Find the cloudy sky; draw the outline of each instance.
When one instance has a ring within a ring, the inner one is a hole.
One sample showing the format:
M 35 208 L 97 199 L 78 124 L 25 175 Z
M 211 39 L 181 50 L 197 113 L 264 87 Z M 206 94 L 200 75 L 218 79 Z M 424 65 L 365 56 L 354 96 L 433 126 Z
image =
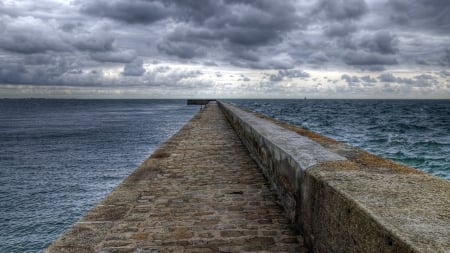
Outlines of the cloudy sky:
M 0 97 L 117 98 L 185 98 L 189 97 L 242 98 L 418 98 L 450 98 L 450 0 L 444 0 L 247 0 L 0 0 Z

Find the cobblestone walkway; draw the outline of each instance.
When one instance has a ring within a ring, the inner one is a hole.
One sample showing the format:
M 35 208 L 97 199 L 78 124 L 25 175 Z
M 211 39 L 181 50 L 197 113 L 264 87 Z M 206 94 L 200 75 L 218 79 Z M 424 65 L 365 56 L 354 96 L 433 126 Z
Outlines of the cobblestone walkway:
M 157 150 L 152 156 L 105 199 L 64 235 L 50 246 L 47 252 L 229 252 L 308 252 L 303 246 L 303 239 L 292 228 L 269 189 L 263 176 L 216 104 L 211 104 L 194 118 L 179 132 Z

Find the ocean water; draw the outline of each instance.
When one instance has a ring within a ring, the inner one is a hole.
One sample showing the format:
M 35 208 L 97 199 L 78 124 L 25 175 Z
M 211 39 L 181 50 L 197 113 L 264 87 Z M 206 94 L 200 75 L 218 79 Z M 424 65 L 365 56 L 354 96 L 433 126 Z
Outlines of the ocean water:
M 176 132 L 199 110 L 199 106 L 186 106 L 184 100 L 0 100 L 0 253 L 40 252 L 94 206 L 128 175 L 163 142 Z M 419 101 L 412 100 L 231 100 L 237 104 L 287 122 L 310 129 L 336 139 L 450 180 L 450 100 Z
M 298 126 L 306 128 L 332 138 L 366 150 L 370 152 L 416 168 L 443 178 L 450 180 L 450 100 L 232 100 L 230 101 L 247 108 Z
M 0 253 L 40 252 L 94 206 L 128 175 L 163 142 L 176 132 L 200 109 L 196 106 L 187 106 L 185 100 L 0 100 Z

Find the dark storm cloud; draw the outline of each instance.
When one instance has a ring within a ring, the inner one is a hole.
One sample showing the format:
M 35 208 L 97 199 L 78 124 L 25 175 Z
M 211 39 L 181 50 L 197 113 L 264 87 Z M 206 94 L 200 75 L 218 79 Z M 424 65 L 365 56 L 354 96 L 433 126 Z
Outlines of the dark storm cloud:
M 121 0 L 117 1 L 88 1 L 81 7 L 81 11 L 90 15 L 105 17 L 129 23 L 151 23 L 166 18 L 169 14 L 169 10 L 161 1 L 145 1 L 141 0 L 129 1 Z
M 11 62 L 2 62 L 4 63 L 0 63 L 0 81 L 1 83 L 12 84 L 20 84 L 24 82 L 25 81 L 23 77 L 27 74 L 27 71 L 24 65 L 19 63 Z
M 345 37 L 357 31 L 357 27 L 352 22 L 348 22 L 342 21 L 344 22 L 338 22 L 327 25 L 324 31 L 325 35 L 329 37 Z
M 94 60 L 101 62 L 108 62 L 125 63 L 129 63 L 133 61 L 136 57 L 136 52 L 133 50 L 123 50 L 119 51 L 99 52 L 95 52 L 89 55 Z
M 15 19 L 8 17 L 3 20 L 3 25 L 0 30 L 1 34 L 0 39 L 0 48 L 12 52 L 25 54 L 42 53 L 53 51 L 69 51 L 70 47 L 63 39 L 54 28 L 45 24 L 42 20 L 31 17 L 19 17 Z
M 27 65 L 39 65 L 50 64 L 54 63 L 54 56 L 47 54 L 42 53 L 40 54 L 32 54 L 28 55 L 23 59 L 23 63 Z
M 52 24 L 47 23 L 43 20 L 28 16 L 24 17 L 21 16 L 16 18 L 7 17 L 3 19 L 4 24 L 0 32 L 0 48 L 7 51 L 22 54 L 41 54 L 57 52 L 74 52 L 79 51 L 100 52 L 113 51 L 115 38 L 106 32 L 98 31 L 84 31 L 73 33 L 68 33 Z
M 204 49 L 194 43 L 192 43 L 184 41 L 166 41 L 166 42 L 159 44 L 157 48 L 159 49 L 159 51 L 169 55 L 176 56 L 183 59 L 190 59 L 204 56 L 206 53 Z
M 443 65 L 446 66 L 450 66 L 450 48 L 448 48 L 444 50 L 443 55 L 440 62 L 442 66 Z
M 329 20 L 329 19 L 342 21 L 343 20 L 358 19 L 368 12 L 368 8 L 367 3 L 363 0 L 320 0 L 314 12 L 322 15 L 324 19 Z
M 360 51 L 351 51 L 344 54 L 343 59 L 344 62 L 349 65 L 359 66 L 376 65 L 393 65 L 398 64 L 398 63 L 395 57 L 389 55 L 385 55 L 376 53 L 371 53 Z
M 390 21 L 403 27 L 416 30 L 417 29 L 427 29 L 437 31 L 448 31 L 450 22 L 450 1 L 446 0 L 389 0 L 387 4 L 390 13 L 389 15 Z
M 98 51 L 103 52 L 113 50 L 113 44 L 115 39 L 111 36 L 106 34 L 100 34 L 102 33 L 98 34 L 86 34 L 75 36 L 71 42 L 73 46 L 79 50 L 86 51 L 94 51 L 94 52 Z
M 329 61 L 328 57 L 327 56 L 324 52 L 320 51 L 319 51 L 312 53 L 308 58 L 308 62 L 314 64 L 320 65 Z
M 198 1 L 169 1 L 175 13 L 184 12 L 196 14 L 191 16 L 183 16 L 171 17 L 176 20 L 181 18 L 184 22 L 166 35 L 158 45 L 160 52 L 186 59 L 208 56 L 207 52 L 212 50 L 216 53 L 220 49 L 222 60 L 229 61 L 241 66 L 264 67 L 265 62 L 261 62 L 259 56 L 255 52 L 258 48 L 281 42 L 282 36 L 297 26 L 299 18 L 296 14 L 293 1 L 208 1 L 207 7 L 199 8 Z M 267 67 L 274 64 L 267 63 Z
M 438 72 L 450 65 L 449 31 L 450 27 L 450 2 L 446 0 L 288 0 L 281 1 L 258 0 L 76 0 L 69 3 L 61 1 L 47 0 L 38 4 L 31 0 L 13 1 L 0 1 L 0 83 L 70 85 L 114 85 L 118 83 L 160 85 L 176 85 L 195 86 L 195 81 L 202 85 L 208 85 L 199 81 L 201 74 L 176 71 L 176 67 L 158 70 L 155 65 L 167 63 L 198 64 L 206 66 L 225 66 L 233 68 L 260 69 L 266 85 L 283 86 L 283 82 L 292 79 L 307 79 L 314 74 L 295 69 L 342 70 L 349 74 L 341 75 L 341 81 L 363 86 L 380 82 L 418 87 L 429 87 L 434 85 L 437 77 L 446 79 L 445 72 Z M 356 70 L 391 71 L 395 68 L 415 67 L 425 63 L 434 75 L 417 75 L 412 78 L 397 77 L 386 73 L 376 78 L 361 74 L 354 75 Z M 250 85 L 260 78 L 240 76 L 240 80 Z M 116 70 L 123 68 L 121 75 Z
M 123 75 L 126 76 L 141 76 L 146 72 L 144 68 L 143 67 L 143 60 L 141 59 L 137 59 L 134 61 L 129 63 L 124 66 Z
M 398 42 L 395 36 L 393 36 L 390 32 L 386 31 L 379 31 L 372 36 L 364 37 L 360 43 L 360 46 L 367 49 L 367 50 L 371 52 L 375 52 L 383 54 L 394 54 L 398 52 Z
M 19 58 L 9 59 L 9 60 L 0 62 L 0 83 L 15 84 L 28 84 L 45 85 L 58 84 L 56 85 L 64 84 L 62 77 L 66 72 L 74 66 L 72 61 L 60 56 L 54 56 L 50 58 L 27 58 L 23 59 Z

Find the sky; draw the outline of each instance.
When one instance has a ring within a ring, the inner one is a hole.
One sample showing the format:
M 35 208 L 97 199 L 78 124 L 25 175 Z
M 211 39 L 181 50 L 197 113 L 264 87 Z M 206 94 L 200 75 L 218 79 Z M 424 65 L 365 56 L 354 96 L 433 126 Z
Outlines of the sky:
M 0 98 L 305 98 L 367 98 L 450 99 L 450 0 L 444 0 L 241 0 L 0 0 Z

